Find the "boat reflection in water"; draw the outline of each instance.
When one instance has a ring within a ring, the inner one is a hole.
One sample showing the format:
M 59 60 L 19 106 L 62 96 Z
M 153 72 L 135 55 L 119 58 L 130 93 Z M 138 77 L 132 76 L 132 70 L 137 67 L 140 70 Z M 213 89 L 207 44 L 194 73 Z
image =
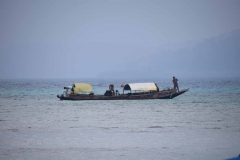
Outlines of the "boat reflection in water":
M 121 95 L 118 90 L 114 91 L 114 85 L 110 83 L 109 89 L 102 95 L 95 95 L 92 91 L 92 87 L 90 84 L 86 83 L 74 83 L 70 86 L 64 87 L 65 90 L 62 95 L 57 95 L 57 97 L 61 100 L 130 100 L 151 99 L 171 99 L 180 95 L 184 93 L 190 89 L 185 89 L 178 92 L 174 89 L 171 89 L 171 88 L 159 91 L 159 90 L 156 84 L 151 82 L 152 83 L 131 83 L 124 85 L 120 85 L 123 89 L 123 91 Z M 127 90 L 130 93 L 126 93 Z

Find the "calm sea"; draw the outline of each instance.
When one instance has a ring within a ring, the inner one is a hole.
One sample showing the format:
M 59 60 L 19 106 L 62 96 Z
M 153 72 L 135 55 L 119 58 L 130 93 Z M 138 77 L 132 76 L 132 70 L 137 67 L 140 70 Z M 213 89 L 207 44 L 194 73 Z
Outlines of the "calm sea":
M 114 84 L 116 89 L 122 92 L 120 85 L 124 83 L 143 82 L 154 82 L 158 84 L 160 90 L 168 87 L 172 87 L 171 78 L 169 79 L 148 79 L 110 80 L 88 79 L 54 79 L 46 80 L 38 79 L 0 80 L 0 159 L 51 159 L 55 160 L 62 159 L 137 159 L 152 159 L 156 160 L 163 159 L 217 159 L 226 159 L 238 156 L 240 151 L 240 79 L 179 79 L 179 85 L 180 89 L 190 88 L 188 92 L 173 99 L 167 100 L 93 101 L 60 101 L 55 95 L 62 94 L 64 86 L 68 86 L 75 82 L 86 82 L 91 84 L 95 94 L 103 94 L 108 88 L 109 84 Z

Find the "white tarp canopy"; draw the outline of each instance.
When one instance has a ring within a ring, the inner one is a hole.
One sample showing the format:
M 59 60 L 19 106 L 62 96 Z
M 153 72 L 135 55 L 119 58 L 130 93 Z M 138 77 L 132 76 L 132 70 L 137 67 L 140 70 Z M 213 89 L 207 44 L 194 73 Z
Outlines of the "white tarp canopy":
M 155 83 L 130 83 L 132 84 L 127 84 L 124 86 L 124 90 L 129 90 L 144 91 L 157 91 L 157 87 L 156 87 Z

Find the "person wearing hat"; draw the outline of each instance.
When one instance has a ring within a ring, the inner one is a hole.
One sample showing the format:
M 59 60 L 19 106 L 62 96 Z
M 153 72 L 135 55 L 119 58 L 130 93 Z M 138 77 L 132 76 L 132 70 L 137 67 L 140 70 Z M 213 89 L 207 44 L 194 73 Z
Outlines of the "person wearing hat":
M 177 83 L 178 79 L 173 76 L 173 80 L 172 80 L 174 87 L 175 91 L 177 89 L 179 93 L 178 81 Z

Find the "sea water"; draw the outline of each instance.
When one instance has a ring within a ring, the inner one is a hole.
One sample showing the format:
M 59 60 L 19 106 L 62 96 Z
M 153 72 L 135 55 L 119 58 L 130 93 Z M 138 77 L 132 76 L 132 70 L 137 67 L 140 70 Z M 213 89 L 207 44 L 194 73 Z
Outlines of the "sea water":
M 98 101 L 61 101 L 55 95 L 62 94 L 64 86 L 68 86 L 75 82 L 85 82 L 90 83 L 93 87 L 94 94 L 103 94 L 108 88 L 109 84 L 114 84 L 116 89 L 123 93 L 120 85 L 132 82 L 156 82 L 161 90 L 167 87 L 172 87 L 171 79 L 136 79 L 110 80 L 88 79 L 52 79 L 48 80 L 36 79 L 27 80 L 25 79 L 17 80 L 0 80 L 0 159 L 10 160 L 15 159 L 49 159 L 53 160 L 64 159 L 115 159 L 130 160 L 149 159 L 153 160 L 166 159 L 174 160 L 183 159 L 199 159 L 203 160 L 216 159 L 226 159 L 240 155 L 240 79 L 185 79 L 179 80 L 179 85 L 180 89 L 190 88 L 190 90 L 182 95 L 173 99 L 163 100 L 138 100 Z

